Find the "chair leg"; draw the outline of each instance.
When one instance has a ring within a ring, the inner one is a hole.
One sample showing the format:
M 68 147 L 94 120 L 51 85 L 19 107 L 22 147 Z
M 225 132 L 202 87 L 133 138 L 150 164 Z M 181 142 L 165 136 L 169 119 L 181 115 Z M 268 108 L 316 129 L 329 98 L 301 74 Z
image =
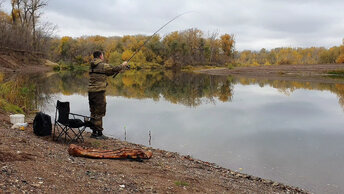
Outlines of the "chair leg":
M 67 126 L 62 125 L 58 123 L 55 123 L 54 127 L 54 131 L 53 138 L 56 142 L 57 141 L 61 138 L 63 138 L 65 143 L 66 141 L 67 143 L 68 138 L 69 139 L 68 143 L 76 139 L 76 138 L 78 135 L 78 133 L 77 133 L 73 130 L 74 129 Z M 77 136 L 73 138 L 72 139 L 73 134 L 72 136 L 68 133 L 69 131 L 70 129 L 74 135 L 75 136 Z M 56 138 L 55 137 L 55 132 L 59 133 L 58 134 Z M 56 130 L 59 128 L 62 130 L 60 131 Z
M 70 128 L 70 129 L 76 138 L 77 134 L 73 129 L 74 128 Z
M 64 130 L 62 126 L 58 125 L 57 129 L 59 126 L 61 129 L 61 131 L 58 135 L 56 139 L 56 141 L 63 136 Z
M 65 129 L 64 134 L 65 132 L 65 142 L 67 142 L 67 136 L 69 139 L 73 139 L 68 133 L 69 130 L 72 130 L 74 132 L 70 127 L 66 126 Z
M 77 142 L 79 138 L 78 139 L 78 134 L 80 133 L 76 132 L 75 132 L 73 128 L 69 128 L 70 130 L 70 132 L 71 130 L 74 135 L 74 138 L 72 138 L 72 137 L 68 135 L 70 139 L 68 142 L 69 143 L 74 142 L 72 141 L 76 141 Z M 77 131 L 81 130 L 78 128 L 74 128 L 77 129 L 79 130 Z
M 82 127 L 81 130 L 79 127 L 78 129 L 79 131 L 76 135 L 75 141 L 76 139 L 76 141 L 81 140 L 79 141 L 84 142 L 84 139 L 82 135 L 86 128 L 86 126 Z
M 84 126 L 81 128 L 76 128 L 74 129 L 67 126 L 62 125 L 57 122 L 54 125 L 54 127 L 53 140 L 57 141 L 61 138 L 65 139 L 64 140 L 64 142 L 68 142 L 69 143 L 73 141 L 77 141 L 84 142 L 84 139 L 82 135 L 86 128 L 86 126 Z M 58 129 L 59 127 L 61 130 L 60 132 Z M 69 131 L 71 131 L 70 133 L 69 135 Z M 57 133 L 58 135 L 54 134 Z M 77 129 L 77 131 L 74 130 Z
M 57 125 L 55 121 L 54 126 L 54 128 L 52 136 L 53 136 L 53 141 L 55 141 L 55 134 Z
M 56 128 L 54 128 L 54 132 L 55 130 L 58 134 L 56 137 L 55 141 L 57 141 L 63 134 L 62 126 L 61 126 L 57 123 L 55 123 Z M 59 132 L 58 128 L 61 128 L 61 132 Z M 55 134 L 54 135 L 55 137 Z
M 66 126 L 63 127 L 59 125 L 61 129 L 61 131 L 56 139 L 56 141 L 62 137 L 62 139 L 64 135 L 64 141 L 66 142 L 67 141 L 67 137 L 71 139 L 70 135 L 68 133 L 68 127 Z
M 54 127 L 52 135 L 53 141 L 56 139 L 54 139 L 55 135 L 55 131 L 56 123 L 54 123 Z

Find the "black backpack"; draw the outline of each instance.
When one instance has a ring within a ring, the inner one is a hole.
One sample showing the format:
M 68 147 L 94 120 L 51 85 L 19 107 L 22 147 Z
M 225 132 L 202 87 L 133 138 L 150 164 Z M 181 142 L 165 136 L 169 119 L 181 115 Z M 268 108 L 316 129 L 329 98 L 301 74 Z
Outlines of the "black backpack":
M 33 123 L 33 127 L 34 133 L 38 136 L 47 136 L 51 135 L 52 131 L 52 127 L 51 118 L 50 116 L 41 112 L 38 112 L 35 117 Z

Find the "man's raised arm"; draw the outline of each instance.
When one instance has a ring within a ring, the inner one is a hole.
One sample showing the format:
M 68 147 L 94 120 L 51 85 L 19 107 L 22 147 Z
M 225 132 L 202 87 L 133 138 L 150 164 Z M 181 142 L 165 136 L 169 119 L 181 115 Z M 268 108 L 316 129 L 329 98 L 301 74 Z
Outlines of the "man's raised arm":
M 104 65 L 104 69 L 107 76 L 110 76 L 116 74 L 114 73 L 119 73 L 121 70 L 126 69 L 128 63 L 126 61 L 121 64 L 122 65 L 113 66 L 105 63 Z

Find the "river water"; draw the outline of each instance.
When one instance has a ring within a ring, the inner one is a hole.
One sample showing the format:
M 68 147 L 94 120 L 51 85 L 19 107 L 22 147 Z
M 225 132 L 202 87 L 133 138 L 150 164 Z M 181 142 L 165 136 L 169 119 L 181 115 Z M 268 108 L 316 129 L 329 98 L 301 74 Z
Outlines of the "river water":
M 119 139 L 180 153 L 217 164 L 233 170 L 303 188 L 316 193 L 344 193 L 344 108 L 344 84 L 332 84 L 290 81 L 275 81 L 215 76 L 187 73 L 148 71 L 129 71 L 113 79 L 109 79 L 109 84 L 107 90 L 107 111 L 104 121 L 104 133 Z M 37 108 L 49 114 L 54 118 L 56 100 L 67 101 L 71 102 L 71 112 L 89 115 L 87 91 L 88 78 L 87 74 L 64 73 L 45 75 L 33 75 L 24 83 L 34 85 L 36 95 L 34 104 Z M 21 75 L 13 79 L 23 79 Z M 149 144 L 149 131 L 152 138 Z

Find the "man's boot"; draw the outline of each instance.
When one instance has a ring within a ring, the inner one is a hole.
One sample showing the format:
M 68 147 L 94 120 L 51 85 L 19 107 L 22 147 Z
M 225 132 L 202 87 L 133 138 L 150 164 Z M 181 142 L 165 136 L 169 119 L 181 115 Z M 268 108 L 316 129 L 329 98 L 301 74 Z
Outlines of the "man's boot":
M 99 139 L 97 138 L 101 135 L 99 135 L 99 131 L 101 132 L 103 130 L 102 125 L 102 117 L 96 117 L 91 119 L 93 126 L 91 128 L 93 132 L 92 131 L 91 138 L 94 138 Z
M 91 135 L 90 138 L 97 138 L 98 136 L 98 134 L 96 130 L 93 130 Z
M 103 135 L 102 131 L 98 131 L 96 139 L 103 139 L 101 140 L 109 139 L 107 136 Z

